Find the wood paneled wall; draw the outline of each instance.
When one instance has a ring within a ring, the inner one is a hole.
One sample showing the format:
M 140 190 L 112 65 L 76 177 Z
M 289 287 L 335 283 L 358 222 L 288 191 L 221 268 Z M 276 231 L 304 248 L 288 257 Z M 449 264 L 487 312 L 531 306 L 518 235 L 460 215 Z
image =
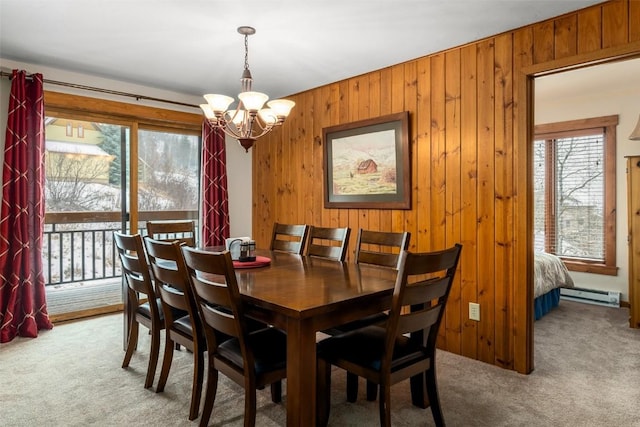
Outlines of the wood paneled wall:
M 411 251 L 437 250 L 460 242 L 463 246 L 459 270 L 447 307 L 439 345 L 448 351 L 527 374 L 533 369 L 533 319 L 531 282 L 532 260 L 532 194 L 529 137 L 532 125 L 531 76 L 532 72 L 600 60 L 616 49 L 640 55 L 640 1 L 612 1 L 456 48 L 303 92 L 291 97 L 297 104 L 285 126 L 257 142 L 253 149 L 253 232 L 259 246 L 268 246 L 273 221 L 328 226 L 350 226 L 355 234 L 359 228 L 388 231 L 411 231 Z M 410 111 L 412 210 L 324 209 L 322 128 L 402 111 Z M 481 307 L 481 321 L 468 320 L 468 302 L 478 302 Z M 352 258 L 356 238 L 351 241 L 349 253 Z

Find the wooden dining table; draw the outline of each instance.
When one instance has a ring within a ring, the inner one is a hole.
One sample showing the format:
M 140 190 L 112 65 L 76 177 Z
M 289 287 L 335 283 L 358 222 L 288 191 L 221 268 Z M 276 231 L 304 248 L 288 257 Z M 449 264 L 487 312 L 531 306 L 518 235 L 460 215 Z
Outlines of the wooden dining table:
M 340 262 L 279 252 L 258 250 L 256 255 L 271 259 L 269 266 L 257 268 L 236 268 L 236 274 L 243 299 L 247 302 L 247 314 L 287 332 L 287 382 L 286 396 L 287 426 L 312 426 L 316 424 L 316 332 L 340 325 L 389 308 L 396 276 L 396 270 L 347 262 Z

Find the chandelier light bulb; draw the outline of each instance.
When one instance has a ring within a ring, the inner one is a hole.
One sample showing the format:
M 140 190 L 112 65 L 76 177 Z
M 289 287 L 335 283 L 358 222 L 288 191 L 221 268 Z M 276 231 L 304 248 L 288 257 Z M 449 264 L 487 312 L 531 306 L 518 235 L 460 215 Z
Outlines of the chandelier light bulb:
M 286 118 L 290 113 L 291 109 L 295 106 L 295 102 L 289 100 L 283 99 L 273 100 L 268 102 L 267 104 L 274 112 L 278 117 Z
M 226 114 L 230 117 L 230 121 L 239 128 L 242 124 L 245 118 L 245 111 L 243 110 L 229 110 Z
M 262 108 L 258 113 L 258 115 L 263 122 L 267 125 L 268 125 L 272 126 L 276 124 L 278 119 L 276 114 L 273 109 L 269 108 Z
M 267 95 L 259 92 L 243 92 L 238 95 L 238 97 L 242 103 L 245 109 L 251 112 L 256 112 L 262 108 L 265 103 L 269 98 Z
M 222 113 L 227 110 L 229 106 L 234 100 L 233 98 L 228 96 L 216 94 L 205 94 L 204 97 L 214 113 Z
M 209 104 L 199 104 L 200 108 L 202 109 L 205 116 L 208 120 L 216 120 L 216 117 L 213 111 L 213 110 Z

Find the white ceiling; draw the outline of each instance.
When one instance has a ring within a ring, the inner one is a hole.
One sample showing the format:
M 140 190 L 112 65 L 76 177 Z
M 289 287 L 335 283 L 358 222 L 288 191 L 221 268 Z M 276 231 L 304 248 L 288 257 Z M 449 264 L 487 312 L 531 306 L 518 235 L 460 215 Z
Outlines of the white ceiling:
M 193 95 L 213 92 L 234 95 L 239 91 L 239 81 L 244 61 L 244 40 L 235 30 L 242 25 L 254 26 L 258 32 L 249 38 L 249 63 L 254 79 L 254 90 L 265 92 L 272 97 L 281 97 L 430 54 L 598 3 L 603 0 L 245 0 L 218 1 L 205 0 L 0 0 L 0 58 L 20 62 L 71 71 Z
M 535 91 L 536 103 L 553 102 L 560 99 L 587 97 L 592 98 L 601 95 L 608 97 L 615 93 L 640 94 L 640 58 L 605 63 L 537 78 L 535 82 Z

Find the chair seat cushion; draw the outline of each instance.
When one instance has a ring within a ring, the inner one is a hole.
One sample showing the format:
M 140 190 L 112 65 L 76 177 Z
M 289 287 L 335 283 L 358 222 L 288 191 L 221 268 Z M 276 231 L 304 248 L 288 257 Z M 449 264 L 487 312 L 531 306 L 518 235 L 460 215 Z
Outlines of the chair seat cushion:
M 151 319 L 151 312 L 149 302 L 146 302 L 138 306 L 137 312 L 150 319 Z M 158 310 L 160 321 L 163 322 L 164 320 L 164 313 L 162 305 L 160 298 L 156 298 L 156 303 Z M 175 318 L 179 318 L 184 316 L 187 314 L 185 311 L 174 308 L 171 308 Z
M 151 310 L 150 306 L 149 301 L 147 301 L 137 307 L 137 312 L 150 319 L 151 317 Z M 156 298 L 155 302 L 158 312 L 161 321 L 165 320 L 164 319 L 164 315 L 160 298 Z
M 378 326 L 373 325 L 327 338 L 318 343 L 318 356 L 332 363 L 339 360 L 344 360 L 376 371 L 380 371 L 385 344 L 386 329 Z M 392 361 L 392 371 L 429 357 L 426 348 L 419 343 L 405 336 L 401 336 L 396 339 Z
M 141 304 L 136 308 L 136 312 L 147 318 L 151 319 L 151 311 L 150 307 L 149 302 L 144 302 L 146 303 Z M 163 320 L 163 316 L 159 310 L 160 317 L 162 321 Z M 159 303 L 159 299 L 155 301 L 158 306 Z M 161 309 L 160 305 L 158 308 Z
M 173 329 L 178 331 L 187 336 L 193 336 L 193 331 L 190 316 L 186 315 L 179 318 L 174 321 L 173 325 Z
M 251 348 L 253 352 L 255 365 L 255 371 L 257 375 L 277 370 L 286 368 L 286 335 L 278 329 L 269 327 L 257 331 L 251 332 L 248 336 L 248 344 Z M 232 338 L 219 345 L 217 352 L 220 356 L 228 360 L 241 369 L 243 365 L 243 359 L 238 338 Z

